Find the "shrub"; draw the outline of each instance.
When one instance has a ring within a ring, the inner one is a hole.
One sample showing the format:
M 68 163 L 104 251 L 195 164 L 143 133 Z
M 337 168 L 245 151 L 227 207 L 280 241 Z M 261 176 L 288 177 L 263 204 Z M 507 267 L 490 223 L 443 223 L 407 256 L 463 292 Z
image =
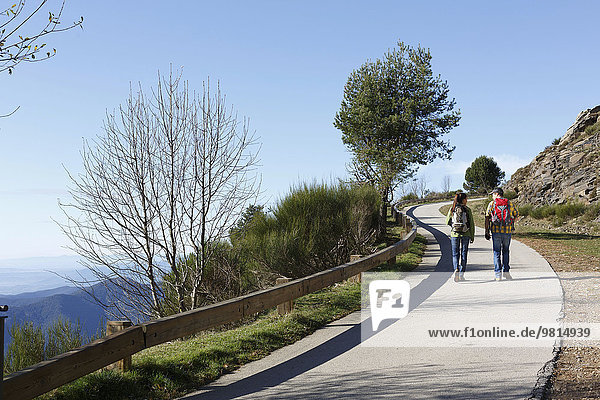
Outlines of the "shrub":
M 409 201 L 418 200 L 419 198 L 417 194 L 413 193 L 409 193 L 407 194 L 406 194 L 400 198 L 400 201 Z
M 585 128 L 585 133 L 589 135 L 597 132 L 600 131 L 600 120 L 598 121 L 592 125 L 589 126 Z
M 47 330 L 45 349 L 44 355 L 46 360 L 47 359 L 79 347 L 89 340 L 84 339 L 84 336 L 82 332 L 82 327 L 79 322 L 73 323 L 68 320 L 57 319 Z
M 363 254 L 371 251 L 371 247 L 376 237 L 379 221 L 380 197 L 372 187 L 359 185 L 353 186 L 342 184 L 331 186 L 313 183 L 293 188 L 291 192 L 277 204 L 271 214 L 256 215 L 249 226 L 241 244 L 252 257 L 266 267 L 284 276 L 296 278 L 336 266 L 348 261 L 350 254 L 355 252 Z
M 525 213 L 536 219 L 545 219 L 554 216 L 558 220 L 554 222 L 562 223 L 567 219 L 579 217 L 585 213 L 587 208 L 584 204 L 569 202 L 568 203 L 562 204 L 546 205 L 534 208 L 530 205 L 520 207 L 519 210 L 521 215 L 526 215 Z
M 20 370 L 44 360 L 44 349 L 45 345 L 44 334 L 40 326 L 36 326 L 31 322 L 21 322 L 15 321 L 10 325 L 9 333 L 12 339 L 7 349 L 4 369 L 6 373 L 12 373 Z
M 58 319 L 49 327 L 44 331 L 40 326 L 36 326 L 31 322 L 24 322 L 14 321 L 10 327 L 9 332 L 12 340 L 7 348 L 5 363 L 4 368 L 5 373 L 12 373 L 76 348 L 95 339 L 94 337 L 89 338 L 85 338 L 82 332 L 82 326 L 78 323 L 74 324 L 67 320 Z
M 564 204 L 559 204 L 552 206 L 555 208 L 554 213 L 559 219 L 563 220 L 569 218 L 574 218 L 583 215 L 585 211 L 586 207 L 583 203 L 569 203 Z
M 542 219 L 547 217 L 547 214 L 548 206 L 542 206 L 540 207 L 536 207 L 531 209 L 530 212 L 530 216 L 533 218 L 538 219 Z
M 506 190 L 504 193 L 504 197 L 510 200 L 513 200 L 517 198 L 518 196 L 517 192 L 515 191 L 510 190 Z
M 173 306 L 177 304 L 177 290 L 182 290 L 185 295 L 183 299 L 184 303 L 181 309 L 192 309 L 243 295 L 261 287 L 260 277 L 249 258 L 244 256 L 244 252 L 241 246 L 237 245 L 240 241 L 242 231 L 237 231 L 232 237 L 233 244 L 223 241 L 208 244 L 206 250 L 212 255 L 206 265 L 200 265 L 195 254 L 189 254 L 178 262 L 177 269 L 180 279 L 175 279 L 175 272 L 172 271 L 165 275 L 163 281 L 164 297 L 170 300 L 163 302 L 163 315 L 171 315 L 182 311 L 178 308 Z M 181 287 L 177 287 L 177 282 L 181 282 Z
M 524 217 L 530 215 L 532 210 L 533 210 L 533 206 L 530 204 L 526 204 L 518 207 L 519 214 Z
M 596 220 L 600 215 L 600 203 L 596 203 L 587 207 L 583 216 L 584 220 L 589 222 L 590 221 Z
M 431 200 L 451 199 L 455 196 L 456 192 L 457 191 L 439 192 L 432 191 L 427 194 L 426 199 Z

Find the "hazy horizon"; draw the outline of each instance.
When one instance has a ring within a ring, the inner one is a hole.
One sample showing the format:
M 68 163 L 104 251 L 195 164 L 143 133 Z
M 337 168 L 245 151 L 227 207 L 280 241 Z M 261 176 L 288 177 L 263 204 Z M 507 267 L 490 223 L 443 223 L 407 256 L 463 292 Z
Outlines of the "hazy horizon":
M 10 258 L 0 259 L 0 296 L 8 296 L 57 288 L 63 286 L 72 286 L 68 281 L 64 279 L 59 275 L 77 278 L 79 273 L 85 276 L 87 271 L 79 262 L 80 256 L 62 255 L 62 256 Z

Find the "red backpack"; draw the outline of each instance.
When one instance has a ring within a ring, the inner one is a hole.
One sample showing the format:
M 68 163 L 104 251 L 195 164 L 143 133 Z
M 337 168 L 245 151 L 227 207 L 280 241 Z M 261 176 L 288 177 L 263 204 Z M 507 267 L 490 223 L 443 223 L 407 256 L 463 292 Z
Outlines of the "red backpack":
M 491 219 L 493 225 L 500 226 L 508 226 L 512 225 L 514 221 L 510 210 L 509 200 L 504 198 L 496 198 L 494 202 Z

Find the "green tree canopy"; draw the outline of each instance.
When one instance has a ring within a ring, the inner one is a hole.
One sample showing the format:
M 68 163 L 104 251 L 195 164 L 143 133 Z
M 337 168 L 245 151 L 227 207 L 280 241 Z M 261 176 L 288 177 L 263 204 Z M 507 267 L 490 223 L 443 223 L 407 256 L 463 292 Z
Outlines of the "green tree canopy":
M 394 188 L 414 175 L 419 165 L 424 165 L 438 158 L 449 159 L 454 148 L 440 138 L 457 125 L 460 119 L 460 111 L 453 111 L 456 101 L 448 97 L 449 90 L 447 82 L 432 74 L 430 50 L 419 47 L 413 48 L 399 41 L 398 47 L 387 52 L 382 59 L 367 62 L 351 73 L 346 84 L 340 110 L 335 117 L 334 126 L 342 131 L 342 141 L 353 154 L 350 171 L 359 182 L 368 182 L 376 188 L 384 201 L 390 201 Z
M 500 185 L 505 176 L 505 174 L 498 166 L 493 158 L 482 155 L 474 160 L 470 167 L 466 169 L 465 178 L 465 182 L 463 186 L 467 191 L 474 192 L 488 192 L 493 188 Z

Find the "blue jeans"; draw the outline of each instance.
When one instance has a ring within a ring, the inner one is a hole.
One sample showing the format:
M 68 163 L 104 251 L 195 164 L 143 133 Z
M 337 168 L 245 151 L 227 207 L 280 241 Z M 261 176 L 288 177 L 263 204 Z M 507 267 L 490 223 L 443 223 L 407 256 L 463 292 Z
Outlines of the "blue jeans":
M 469 235 L 458 237 L 450 237 L 451 241 L 452 251 L 452 255 L 454 271 L 465 272 L 467 263 L 467 256 L 470 239 Z
M 511 234 L 509 233 L 506 234 L 502 233 L 492 233 L 493 250 L 494 268 L 496 275 L 500 275 L 502 271 L 508 272 L 510 270 L 509 259 L 510 253 L 509 248 L 511 240 Z

